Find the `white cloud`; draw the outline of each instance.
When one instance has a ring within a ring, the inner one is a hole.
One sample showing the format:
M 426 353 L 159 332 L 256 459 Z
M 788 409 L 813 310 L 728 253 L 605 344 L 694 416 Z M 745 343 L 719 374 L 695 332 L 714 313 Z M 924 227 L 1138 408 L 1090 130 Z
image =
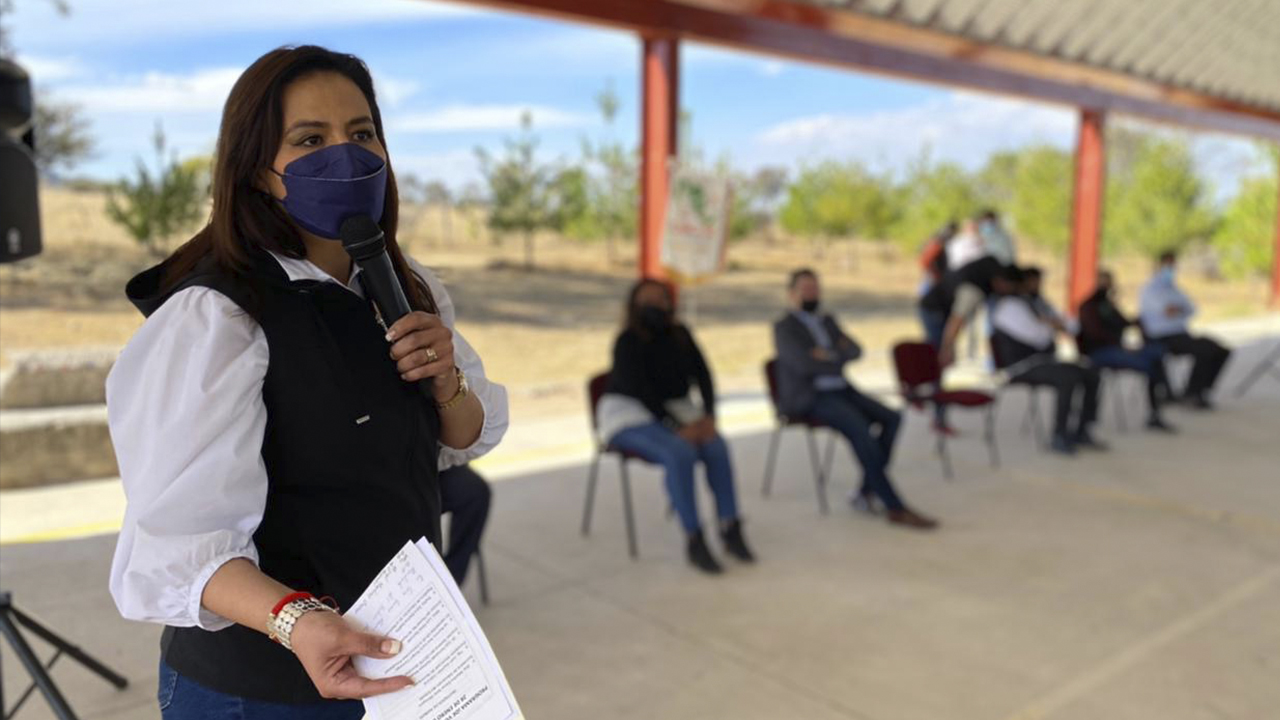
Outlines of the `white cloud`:
M 87 85 L 59 85 L 56 90 L 58 97 L 78 103 L 91 113 L 139 113 L 181 112 L 194 113 L 220 110 L 231 88 L 243 70 L 242 68 L 208 68 L 185 74 L 175 74 L 152 71 L 142 75 Z
M 760 74 L 766 77 L 776 77 L 780 75 L 786 70 L 787 66 L 784 62 L 773 60 L 761 62 L 759 69 Z
M 85 66 L 75 56 L 48 56 L 19 54 L 16 59 L 17 63 L 26 70 L 36 84 L 52 81 L 62 80 L 84 74 L 86 70 Z
M 400 105 L 409 98 L 417 94 L 421 87 L 420 83 L 416 80 L 386 76 L 373 71 L 375 90 L 377 94 L 378 103 L 380 107 L 393 108 Z
M 543 105 L 500 104 L 474 105 L 449 105 L 429 112 L 402 114 L 388 117 L 388 124 L 391 129 L 406 133 L 419 132 L 431 133 L 469 131 L 513 130 L 520 127 L 521 116 L 527 111 L 531 114 L 535 128 L 557 128 L 586 126 L 596 121 L 592 115 L 567 111 Z
M 403 178 L 410 173 L 424 180 L 440 180 L 456 190 L 469 183 L 481 180 L 478 162 L 474 150 L 461 148 L 434 153 L 400 153 L 392 151 L 392 163 L 398 176 Z
M 821 114 L 792 119 L 767 128 L 756 135 L 757 150 L 769 162 L 786 162 L 822 157 L 848 157 L 889 167 L 901 167 L 925 147 L 929 147 L 934 157 L 973 166 L 981 163 L 993 151 L 1040 142 L 1066 147 L 1074 140 L 1076 114 L 1065 109 L 1013 99 L 990 97 L 956 90 L 934 100 L 897 109 L 851 114 Z
M 37 46 L 74 43 L 99 44 L 155 35 L 191 37 L 233 31 L 251 31 L 269 28 L 303 31 L 358 22 L 446 19 L 482 14 L 486 11 L 460 5 L 416 0 L 218 0 L 214 2 L 193 2 L 185 0 L 74 0 L 68 16 L 59 15 L 50 2 L 19 2 L 10 20 L 22 45 L 32 43 Z

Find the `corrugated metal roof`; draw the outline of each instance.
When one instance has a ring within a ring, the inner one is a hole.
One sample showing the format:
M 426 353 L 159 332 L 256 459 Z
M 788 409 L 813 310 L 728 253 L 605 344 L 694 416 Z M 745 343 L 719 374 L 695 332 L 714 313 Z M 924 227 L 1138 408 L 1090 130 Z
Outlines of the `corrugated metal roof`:
M 980 43 L 994 45 L 1100 69 L 1179 89 L 1184 89 L 1272 111 L 1280 111 L 1280 0 L 789 0 L 932 30 Z

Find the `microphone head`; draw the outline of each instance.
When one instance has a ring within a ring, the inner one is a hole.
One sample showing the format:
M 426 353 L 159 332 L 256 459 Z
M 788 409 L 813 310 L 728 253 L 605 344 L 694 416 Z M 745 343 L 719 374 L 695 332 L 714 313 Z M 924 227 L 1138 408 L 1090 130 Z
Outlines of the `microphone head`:
M 358 261 L 366 259 L 385 251 L 385 236 L 380 226 L 368 215 L 353 215 L 345 220 L 340 227 L 339 234 L 343 246 L 351 257 Z

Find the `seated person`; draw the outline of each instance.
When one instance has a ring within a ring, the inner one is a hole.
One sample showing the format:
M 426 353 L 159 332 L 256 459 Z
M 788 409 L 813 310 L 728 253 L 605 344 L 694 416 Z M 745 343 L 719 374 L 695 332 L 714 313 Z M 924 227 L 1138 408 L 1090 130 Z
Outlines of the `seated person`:
M 1053 319 L 1037 311 L 1038 305 L 1028 293 L 1030 287 L 1024 283 L 1023 273 L 1018 267 L 1008 266 L 993 280 L 993 289 L 998 296 L 992 312 L 992 343 L 995 365 L 1007 374 L 1011 383 L 1053 387 L 1056 394 L 1055 418 L 1051 450 L 1071 456 L 1080 447 L 1102 450 L 1106 447 L 1094 439 L 1090 432 L 1090 425 L 1096 420 L 1100 379 L 1098 370 L 1056 360 L 1055 336 L 1058 330 Z M 1072 417 L 1077 394 L 1083 396 L 1080 410 L 1073 424 Z
M 448 516 L 449 531 L 447 544 L 443 559 L 451 574 L 460 587 L 464 582 L 471 559 L 478 551 L 490 509 L 492 492 L 487 482 L 466 464 L 446 468 L 439 473 L 439 479 L 442 515 Z
M 1175 283 L 1176 253 L 1169 251 L 1160 256 L 1157 272 L 1142 290 L 1139 311 L 1141 324 L 1145 337 L 1172 354 L 1193 356 L 1194 366 L 1181 398 L 1193 407 L 1207 409 L 1212 407 L 1208 397 L 1232 352 L 1211 338 L 1191 335 L 1188 331 L 1188 322 L 1197 309 L 1189 298 Z
M 1170 392 L 1162 358 L 1163 352 L 1159 346 L 1147 343 L 1140 349 L 1127 349 L 1123 343 L 1124 330 L 1137 323 L 1121 313 L 1114 301 L 1114 280 L 1110 271 L 1102 270 L 1098 274 L 1096 291 L 1079 307 L 1079 331 L 1076 341 L 1080 352 L 1094 367 L 1133 370 L 1146 375 L 1149 413 L 1146 425 L 1149 429 L 1170 432 L 1175 430 L 1161 418 L 1161 404 Z
M 667 286 L 657 280 L 641 280 L 631 289 L 626 310 L 626 325 L 615 342 L 609 386 L 600 403 L 598 423 L 602 437 L 614 448 L 638 454 L 646 460 L 664 466 L 667 492 L 687 536 L 687 558 L 694 567 L 712 575 L 723 571 L 704 540 L 695 500 L 695 462 L 702 460 L 715 500 L 719 520 L 718 527 L 725 551 L 744 562 L 755 560 L 743 537 L 728 446 L 716 429 L 714 388 L 709 368 L 688 328 L 675 320 L 673 297 Z M 701 409 L 689 400 L 691 381 L 697 384 L 702 400 Z
M 954 362 L 954 348 L 961 332 L 992 294 L 991 280 L 1003 265 L 994 256 L 985 255 L 959 268 L 947 271 L 918 301 L 918 310 L 927 341 L 937 351 L 939 363 L 944 368 Z M 955 434 L 946 421 L 945 407 L 936 405 L 933 431 L 949 435 Z
M 887 473 L 900 420 L 900 414 L 856 390 L 843 376 L 843 365 L 862 356 L 860 346 L 843 332 L 831 315 L 820 313 L 820 290 L 817 276 L 811 269 L 801 269 L 792 273 L 788 287 L 792 310 L 774 324 L 780 412 L 795 418 L 810 417 L 823 423 L 840 433 L 848 440 L 864 471 L 861 489 L 853 498 L 855 507 L 874 512 L 873 497 L 886 507 L 889 523 L 923 529 L 936 528 L 937 522 L 909 509 L 898 495 Z

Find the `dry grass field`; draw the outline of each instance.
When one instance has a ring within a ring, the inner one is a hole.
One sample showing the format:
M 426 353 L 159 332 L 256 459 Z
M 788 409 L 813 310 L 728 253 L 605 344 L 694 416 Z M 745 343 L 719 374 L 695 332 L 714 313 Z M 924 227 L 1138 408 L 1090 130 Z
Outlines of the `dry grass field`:
M 620 244 L 618 262 L 608 263 L 604 245 L 580 243 L 550 236 L 538 238 L 538 269 L 528 272 L 519 266 L 524 252 L 518 239 L 494 243 L 478 214 L 442 216 L 438 208 L 408 208 L 401 242 L 415 257 L 438 272 L 450 288 L 459 310 L 460 328 L 485 359 L 491 376 L 510 386 L 515 416 L 580 409 L 583 379 L 608 364 L 610 346 L 620 318 L 622 297 L 634 275 L 632 246 Z M 895 339 L 918 335 L 913 302 L 918 275 L 913 257 L 868 243 L 838 243 L 817 258 L 808 243 L 750 241 L 731 246 L 727 271 L 709 283 L 683 292 L 684 311 L 725 388 L 758 385 L 759 366 L 771 351 L 769 324 L 781 307 L 786 270 L 808 264 L 822 272 L 829 305 L 870 350 L 871 362 L 884 361 L 884 349 Z M 13 352 L 27 349 L 123 345 L 143 320 L 122 295 L 126 280 L 155 260 L 106 219 L 103 194 L 44 188 L 41 199 L 46 252 L 35 259 L 0 268 L 0 364 L 7 363 Z M 1209 281 L 1188 271 L 1183 280 L 1200 302 L 1205 318 L 1218 318 L 1256 313 L 1264 306 L 1266 283 Z M 1149 264 L 1139 257 L 1107 260 L 1118 272 L 1126 305 L 1132 309 Z M 1061 259 L 1030 251 L 1023 254 L 1047 268 L 1047 288 L 1060 303 L 1065 274 Z M 452 227 L 453 236 L 447 244 L 442 237 L 444 227 Z

